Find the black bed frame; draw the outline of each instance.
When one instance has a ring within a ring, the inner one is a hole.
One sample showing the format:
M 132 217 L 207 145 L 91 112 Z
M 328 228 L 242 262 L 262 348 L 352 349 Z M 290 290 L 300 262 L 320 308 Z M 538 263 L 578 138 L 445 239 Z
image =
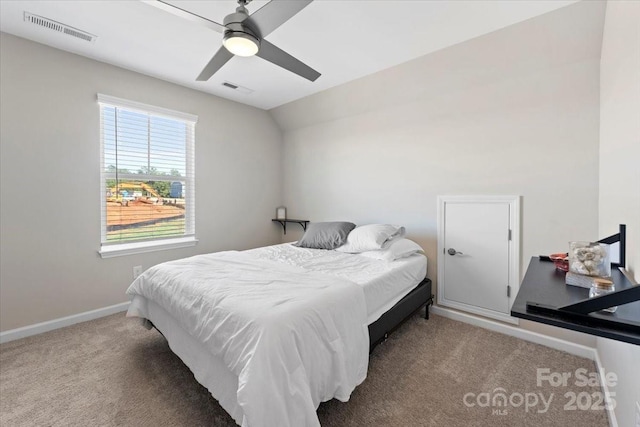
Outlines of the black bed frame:
M 429 319 L 429 306 L 433 304 L 432 283 L 430 279 L 426 278 L 417 285 L 417 286 L 377 320 L 368 326 L 370 341 L 370 345 L 369 354 L 379 344 L 385 341 L 391 333 L 404 323 L 408 318 L 423 307 L 425 307 L 425 319 Z M 165 336 L 151 321 L 147 319 L 151 327 L 155 328 L 161 335 Z
M 433 304 L 432 283 L 430 279 L 426 278 L 420 283 L 413 290 L 386 312 L 377 320 L 369 325 L 370 347 L 370 354 L 376 346 L 387 339 L 388 335 L 401 325 L 413 314 L 425 306 L 425 319 L 429 319 L 429 306 Z

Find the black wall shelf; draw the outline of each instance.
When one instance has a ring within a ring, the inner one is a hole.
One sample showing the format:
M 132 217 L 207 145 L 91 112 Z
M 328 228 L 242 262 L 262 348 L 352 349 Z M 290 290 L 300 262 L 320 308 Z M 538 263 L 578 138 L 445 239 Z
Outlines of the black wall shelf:
M 272 219 L 272 222 L 276 222 L 280 224 L 283 228 L 284 233 L 286 236 L 286 224 L 289 223 L 296 223 L 300 225 L 303 229 L 305 232 L 307 227 L 307 226 L 310 221 L 309 220 L 291 219 Z
M 515 317 L 629 343 L 640 345 L 640 285 L 634 285 L 617 267 L 625 267 L 626 226 L 620 224 L 620 232 L 599 241 L 608 244 L 619 244 L 619 258 L 617 262 L 613 262 L 611 278 L 615 285 L 616 291 L 596 298 L 589 298 L 589 289 L 565 284 L 565 273 L 556 269 L 553 263 L 546 257 L 532 257 L 519 291 L 511 310 L 511 315 Z M 618 307 L 615 313 L 607 313 L 599 310 L 614 306 Z
M 640 286 L 634 286 L 618 269 L 612 270 L 612 276 L 617 292 L 597 298 L 588 299 L 589 289 L 565 284 L 565 273 L 557 270 L 552 262 L 545 261 L 533 256 L 511 310 L 511 315 L 519 318 L 625 342 L 640 345 Z M 619 306 L 615 313 L 604 313 L 595 310 L 615 305 Z

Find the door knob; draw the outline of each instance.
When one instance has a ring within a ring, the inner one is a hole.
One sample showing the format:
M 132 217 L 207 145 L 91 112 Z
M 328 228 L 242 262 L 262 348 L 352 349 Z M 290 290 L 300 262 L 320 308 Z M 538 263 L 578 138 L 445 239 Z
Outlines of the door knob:
M 462 255 L 463 255 L 463 253 L 455 250 L 456 249 L 450 248 L 449 247 L 448 251 L 447 251 L 449 255 L 453 256 L 457 254 Z

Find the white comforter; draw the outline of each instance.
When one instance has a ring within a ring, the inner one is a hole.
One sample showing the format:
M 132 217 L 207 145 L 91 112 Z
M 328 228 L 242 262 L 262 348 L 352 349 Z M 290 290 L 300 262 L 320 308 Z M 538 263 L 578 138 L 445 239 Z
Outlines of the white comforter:
M 242 427 L 275 426 L 320 426 L 315 411 L 321 402 L 335 398 L 347 402 L 353 389 L 366 378 L 369 341 L 365 301 L 362 288 L 350 281 L 255 257 L 248 253 L 231 251 L 197 256 L 161 264 L 151 268 L 133 282 L 127 291 L 128 295 L 140 295 L 155 302 L 169 312 L 183 328 L 213 354 L 221 358 L 229 369 L 239 377 L 237 395 L 238 401 L 244 412 Z M 129 315 L 141 315 L 130 310 Z

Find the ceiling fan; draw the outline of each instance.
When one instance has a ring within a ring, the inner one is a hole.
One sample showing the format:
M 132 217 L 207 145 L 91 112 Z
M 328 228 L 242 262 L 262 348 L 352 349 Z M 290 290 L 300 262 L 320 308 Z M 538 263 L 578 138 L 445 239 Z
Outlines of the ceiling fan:
M 160 9 L 205 26 L 223 34 L 223 44 L 204 68 L 196 80 L 205 82 L 235 55 L 242 56 L 251 56 L 255 55 L 311 81 L 315 81 L 321 74 L 263 38 L 269 34 L 310 4 L 314 0 L 272 0 L 250 16 L 245 6 L 252 0 L 238 0 L 239 5 L 234 13 L 228 15 L 224 18 L 223 25 L 188 11 L 162 0 L 144 1 Z

